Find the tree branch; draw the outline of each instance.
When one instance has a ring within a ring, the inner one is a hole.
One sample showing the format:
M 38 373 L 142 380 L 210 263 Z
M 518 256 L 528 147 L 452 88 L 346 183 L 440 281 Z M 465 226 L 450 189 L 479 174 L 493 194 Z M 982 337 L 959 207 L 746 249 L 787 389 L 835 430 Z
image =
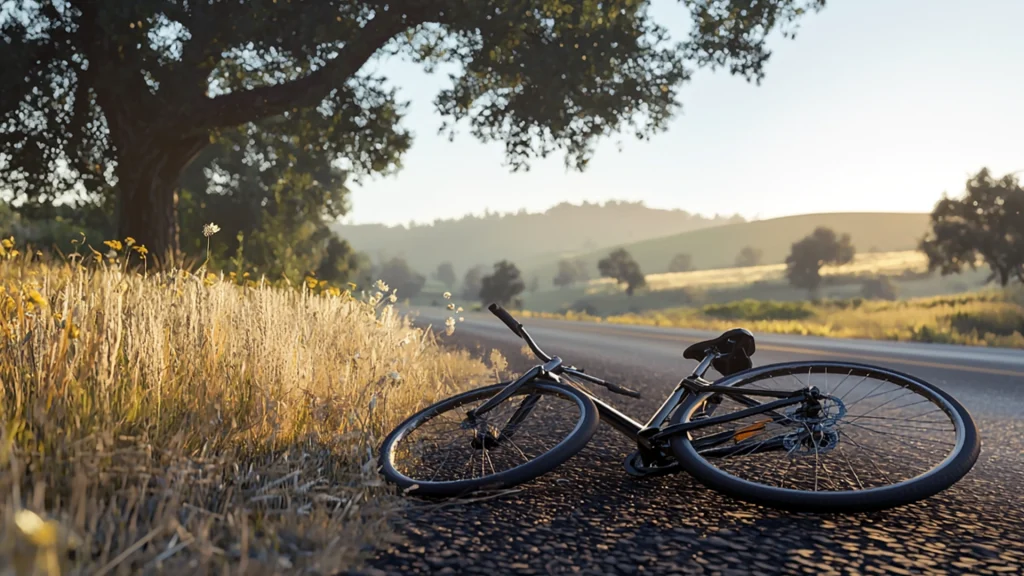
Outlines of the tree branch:
M 280 84 L 231 93 L 206 100 L 195 115 L 194 129 L 203 130 L 218 127 L 235 126 L 277 115 L 295 108 L 305 108 L 317 105 L 334 89 L 356 74 L 371 57 L 391 39 L 402 32 L 425 22 L 429 19 L 422 14 L 399 14 L 391 15 L 386 13 L 373 19 L 347 42 L 336 57 L 322 67 L 299 79 Z M 442 20 L 443 13 L 439 19 L 436 14 L 434 20 Z

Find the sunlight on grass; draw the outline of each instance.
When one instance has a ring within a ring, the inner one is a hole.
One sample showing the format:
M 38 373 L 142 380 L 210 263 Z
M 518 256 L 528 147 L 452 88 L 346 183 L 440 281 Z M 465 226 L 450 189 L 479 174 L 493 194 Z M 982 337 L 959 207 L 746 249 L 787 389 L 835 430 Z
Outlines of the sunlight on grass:
M 745 327 L 755 332 L 944 343 L 1003 347 L 1024 348 L 1024 296 L 1018 291 L 991 291 L 897 301 L 876 301 L 857 298 L 816 303 L 804 302 L 778 302 L 747 300 L 699 307 L 675 308 L 601 317 L 575 312 L 560 314 L 520 311 L 521 316 L 613 323 L 723 330 L 739 326 Z
M 386 291 L 361 298 L 315 283 L 285 290 L 250 280 L 242 287 L 221 276 L 178 271 L 144 276 L 101 256 L 87 268 L 73 262 L 41 263 L 7 249 L 0 265 L 0 410 L 0 574 L 58 573 L 123 574 L 163 569 L 168 573 L 223 569 L 250 574 L 314 571 L 328 575 L 351 564 L 364 547 L 390 537 L 385 515 L 398 503 L 375 471 L 375 446 L 400 420 L 421 407 L 485 376 L 483 364 L 439 347 L 432 334 L 413 328 L 392 310 Z
M 675 273 L 652 274 L 645 276 L 649 289 L 654 291 L 688 287 L 714 287 L 747 285 L 755 282 L 784 279 L 786 264 L 780 264 L 749 267 L 731 268 Z M 821 270 L 822 276 L 849 276 L 898 275 L 905 271 L 922 272 L 927 270 L 927 257 L 919 251 L 902 251 L 896 252 L 858 254 L 852 263 L 839 266 L 824 266 Z

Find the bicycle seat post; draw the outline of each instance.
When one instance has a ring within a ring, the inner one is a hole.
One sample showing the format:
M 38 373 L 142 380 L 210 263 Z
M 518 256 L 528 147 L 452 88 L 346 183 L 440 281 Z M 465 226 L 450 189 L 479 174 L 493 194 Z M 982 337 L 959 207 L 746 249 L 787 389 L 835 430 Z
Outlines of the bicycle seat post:
M 705 356 L 691 374 L 689 378 L 701 379 L 711 366 L 713 362 L 718 356 L 717 351 L 711 350 Z

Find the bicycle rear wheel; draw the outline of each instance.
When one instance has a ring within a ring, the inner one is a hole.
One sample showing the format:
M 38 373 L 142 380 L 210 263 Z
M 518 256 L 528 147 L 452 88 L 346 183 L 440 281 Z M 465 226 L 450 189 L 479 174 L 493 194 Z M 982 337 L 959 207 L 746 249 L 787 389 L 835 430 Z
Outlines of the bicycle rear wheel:
M 437 403 L 412 416 L 396 428 L 384 441 L 380 450 L 380 471 L 388 481 L 416 496 L 451 497 L 485 489 L 499 489 L 522 483 L 550 471 L 581 450 L 595 433 L 599 422 L 599 414 L 593 401 L 579 389 L 563 384 L 535 379 L 521 388 L 512 396 L 485 414 L 469 419 L 466 412 L 481 405 L 506 387 L 507 382 L 469 391 Z
M 976 426 L 966 409 L 950 396 L 929 383 L 900 372 L 862 364 L 814 361 L 768 365 L 724 378 L 715 385 L 738 388 L 790 391 L 816 386 L 821 394 L 817 404 L 804 403 L 688 431 L 671 438 L 671 448 L 683 467 L 706 486 L 745 501 L 796 511 L 849 512 L 877 510 L 904 505 L 932 496 L 959 481 L 971 468 L 981 453 Z M 711 416 L 720 416 L 776 400 L 760 396 L 735 397 L 721 392 L 697 396 L 676 410 L 671 423 L 696 422 Z

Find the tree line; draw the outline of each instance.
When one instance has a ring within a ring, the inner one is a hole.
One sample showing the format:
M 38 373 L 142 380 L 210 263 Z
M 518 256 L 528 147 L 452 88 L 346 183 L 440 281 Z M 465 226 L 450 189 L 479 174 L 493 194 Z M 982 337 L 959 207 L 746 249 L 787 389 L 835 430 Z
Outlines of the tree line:
M 1004 287 L 1013 281 L 1024 283 L 1024 190 L 1014 173 L 995 178 L 986 167 L 967 180 L 964 193 L 954 199 L 945 194 L 932 210 L 930 231 L 919 241 L 918 248 L 928 257 L 928 272 L 939 270 L 943 276 L 987 265 L 990 271 L 987 282 L 995 282 Z M 812 233 L 793 243 L 786 259 L 785 277 L 791 286 L 807 291 L 812 298 L 817 296 L 824 281 L 821 271 L 824 266 L 840 266 L 854 261 L 856 251 L 849 234 L 841 234 L 827 227 L 818 227 Z M 635 258 L 624 248 L 617 248 L 597 262 L 597 270 L 601 277 L 611 278 L 623 287 L 628 297 L 647 285 L 645 276 Z M 561 259 L 552 283 L 561 288 L 590 281 L 590 274 L 583 259 Z M 899 292 L 889 277 L 879 276 L 863 280 L 861 293 L 866 298 L 895 299 Z M 735 259 L 736 268 L 761 265 L 763 252 L 751 245 L 740 250 Z M 693 271 L 692 255 L 680 252 L 672 257 L 667 268 L 672 273 Z M 479 297 L 477 270 L 472 270 L 466 276 L 467 298 Z

